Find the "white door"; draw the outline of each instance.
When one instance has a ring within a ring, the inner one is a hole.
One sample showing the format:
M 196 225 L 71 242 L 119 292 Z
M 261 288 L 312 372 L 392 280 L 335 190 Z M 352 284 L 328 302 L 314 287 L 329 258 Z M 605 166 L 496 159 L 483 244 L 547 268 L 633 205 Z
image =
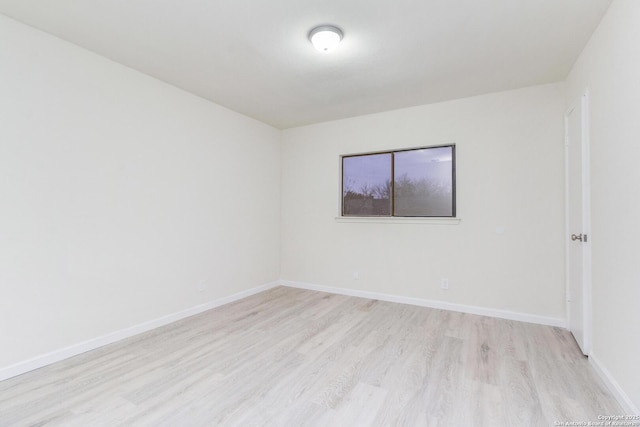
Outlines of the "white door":
M 583 354 L 588 355 L 590 350 L 591 303 L 590 282 L 590 244 L 589 215 L 590 211 L 589 188 L 588 110 L 588 94 L 586 93 L 565 113 L 566 211 L 566 250 L 567 312 L 569 329 L 574 336 Z

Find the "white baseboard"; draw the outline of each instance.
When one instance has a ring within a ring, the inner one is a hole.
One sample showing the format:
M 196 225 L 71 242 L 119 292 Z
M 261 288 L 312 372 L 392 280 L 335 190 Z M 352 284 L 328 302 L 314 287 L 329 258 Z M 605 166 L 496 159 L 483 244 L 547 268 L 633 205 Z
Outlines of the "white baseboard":
M 624 411 L 624 415 L 640 415 L 640 410 L 632 401 L 608 370 L 592 352 L 589 356 L 589 361 L 591 365 L 601 378 L 610 391 L 621 405 Z
M 13 377 L 98 348 L 139 334 L 200 313 L 229 303 L 267 290 L 277 286 L 281 283 L 276 281 L 221 298 L 152 320 L 117 331 L 44 354 L 29 359 L 0 369 L 0 381 Z
M 284 286 L 358 297 L 413 305 L 446 310 L 492 317 L 558 327 L 567 328 L 566 319 L 542 316 L 496 309 L 458 304 L 441 301 L 431 300 L 358 290 L 334 287 L 291 281 L 281 280 L 280 283 Z

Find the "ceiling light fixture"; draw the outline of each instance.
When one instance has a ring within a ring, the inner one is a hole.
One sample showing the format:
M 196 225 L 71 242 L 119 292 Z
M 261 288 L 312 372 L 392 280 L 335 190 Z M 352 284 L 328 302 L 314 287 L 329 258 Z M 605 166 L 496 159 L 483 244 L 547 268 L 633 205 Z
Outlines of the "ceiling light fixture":
M 313 28 L 310 32 L 308 37 L 311 42 L 318 51 L 325 52 L 329 52 L 338 46 L 343 36 L 342 31 L 337 27 L 330 25 L 324 25 Z

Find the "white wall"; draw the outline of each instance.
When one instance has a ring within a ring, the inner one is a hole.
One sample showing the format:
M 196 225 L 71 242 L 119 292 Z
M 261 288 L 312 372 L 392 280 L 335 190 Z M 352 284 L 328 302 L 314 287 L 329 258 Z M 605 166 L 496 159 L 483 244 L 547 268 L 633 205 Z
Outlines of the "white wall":
M 276 280 L 279 276 L 280 202 L 280 131 L 172 87 L 4 17 L 0 17 L 0 368 L 8 365 Z M 197 292 L 199 280 L 206 280 L 206 292 Z
M 560 83 L 446 102 L 308 126 L 284 131 L 282 167 L 282 278 L 291 281 L 419 298 L 565 319 L 563 226 L 563 133 L 564 85 Z M 340 173 L 339 156 L 343 154 L 439 144 L 454 142 L 457 146 L 457 181 L 459 225 L 354 223 L 337 223 Z M 450 290 L 444 291 L 439 288 L 441 277 L 449 278 Z M 360 279 L 354 280 L 352 274 L 357 269 Z
M 640 218 L 640 79 L 640 2 L 628 0 L 615 0 L 573 68 L 567 80 L 567 104 L 578 98 L 586 87 L 590 93 L 590 120 L 592 187 L 592 274 L 594 330 L 592 355 L 612 376 L 637 412 L 640 407 L 640 289 L 640 227 L 638 222 Z

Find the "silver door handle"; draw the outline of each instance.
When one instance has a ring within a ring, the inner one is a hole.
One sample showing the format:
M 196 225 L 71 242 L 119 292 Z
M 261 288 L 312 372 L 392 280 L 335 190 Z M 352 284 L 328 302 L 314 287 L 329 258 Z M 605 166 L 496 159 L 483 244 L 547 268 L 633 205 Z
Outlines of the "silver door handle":
M 583 235 L 582 233 L 578 235 L 574 234 L 571 235 L 571 240 L 574 241 L 578 240 L 579 241 L 583 242 L 587 242 L 587 235 L 585 234 Z

